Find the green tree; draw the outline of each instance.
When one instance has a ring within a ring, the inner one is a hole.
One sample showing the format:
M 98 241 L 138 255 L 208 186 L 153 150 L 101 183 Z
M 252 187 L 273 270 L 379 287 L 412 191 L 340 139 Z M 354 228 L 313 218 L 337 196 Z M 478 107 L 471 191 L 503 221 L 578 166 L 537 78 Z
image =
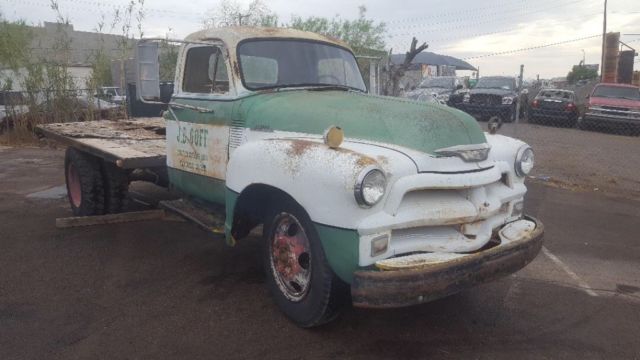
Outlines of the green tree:
M 385 47 L 384 35 L 386 30 L 386 24 L 382 22 L 377 23 L 373 20 L 366 17 L 367 10 L 365 6 L 360 6 L 358 19 L 352 20 L 343 19 L 338 15 L 331 19 L 319 17 L 309 17 L 305 19 L 298 16 L 293 16 L 290 24 L 285 26 L 297 29 L 319 33 L 328 36 L 338 38 L 350 45 L 356 53 L 369 49 L 378 50 L 383 50 Z
M 168 33 L 166 39 L 160 43 L 159 62 L 159 73 L 161 81 L 173 81 L 175 76 L 175 71 L 178 55 L 178 46 L 171 44 L 168 38 Z
M 574 65 L 572 69 L 567 76 L 567 81 L 572 84 L 576 83 L 577 81 L 584 80 L 589 80 L 597 78 L 598 74 L 597 70 L 580 65 Z
M 24 65 L 31 58 L 30 43 L 33 38 L 33 34 L 29 27 L 22 20 L 14 22 L 10 22 L 4 19 L 0 17 L 0 64 L 4 68 L 8 68 L 16 71 Z
M 204 28 L 209 28 L 229 26 L 249 26 L 278 27 L 278 16 L 261 0 L 253 0 L 248 6 L 244 7 L 236 0 L 224 0 L 215 8 L 209 10 L 203 22 Z

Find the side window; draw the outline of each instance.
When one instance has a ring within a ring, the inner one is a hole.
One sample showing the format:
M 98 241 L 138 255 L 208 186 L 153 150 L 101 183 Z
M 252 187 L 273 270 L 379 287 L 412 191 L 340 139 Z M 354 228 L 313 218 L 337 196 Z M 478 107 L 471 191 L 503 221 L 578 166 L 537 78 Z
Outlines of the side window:
M 184 72 L 183 87 L 183 91 L 197 93 L 207 93 L 224 94 L 229 92 L 229 80 L 224 57 L 220 49 L 212 46 L 203 46 L 189 49 L 187 53 Z

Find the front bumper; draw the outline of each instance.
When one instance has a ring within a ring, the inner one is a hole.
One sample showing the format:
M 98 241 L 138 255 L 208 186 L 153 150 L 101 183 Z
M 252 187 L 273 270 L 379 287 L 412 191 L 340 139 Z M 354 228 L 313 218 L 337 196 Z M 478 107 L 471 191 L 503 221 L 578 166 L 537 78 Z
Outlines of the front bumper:
M 533 217 L 526 217 L 526 219 L 536 225 L 531 231 L 520 231 L 515 235 L 511 235 L 509 239 L 502 236 L 502 232 L 496 237 L 500 243 L 492 247 L 469 254 L 460 254 L 455 258 L 436 263 L 417 264 L 410 269 L 385 271 L 371 270 L 364 270 L 356 271 L 351 285 L 352 301 L 354 306 L 372 308 L 388 308 L 408 306 L 427 302 L 453 294 L 479 284 L 494 280 L 517 271 L 525 266 L 535 258 L 542 246 L 544 229 L 543 224 Z
M 464 111 L 470 114 L 478 116 L 499 116 L 503 118 L 509 118 L 511 115 L 513 104 L 506 105 L 506 104 L 495 105 L 483 104 L 464 103 L 462 104 Z
M 555 110 L 537 109 L 530 109 L 529 116 L 538 119 L 564 120 L 568 121 L 572 121 L 577 119 L 577 113 L 570 111 Z
M 602 114 L 586 113 L 583 120 L 586 123 L 597 124 L 601 124 L 605 123 L 610 124 L 637 125 L 640 126 L 640 118 L 636 117 L 624 116 L 619 116 Z

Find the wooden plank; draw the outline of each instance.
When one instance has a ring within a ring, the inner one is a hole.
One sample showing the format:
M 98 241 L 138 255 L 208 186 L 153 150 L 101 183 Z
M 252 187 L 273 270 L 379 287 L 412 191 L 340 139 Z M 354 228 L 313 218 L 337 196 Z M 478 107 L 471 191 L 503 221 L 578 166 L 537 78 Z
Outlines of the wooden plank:
M 164 219 L 166 215 L 164 210 L 160 209 L 156 209 L 154 210 L 132 212 L 128 212 L 116 214 L 112 214 L 92 216 L 86 216 L 62 218 L 56 218 L 56 228 L 65 228 L 98 225 L 110 224 L 139 221 L 158 220 Z
M 161 167 L 166 165 L 166 156 L 165 123 L 163 118 L 142 118 L 133 120 L 111 121 L 107 120 L 80 122 L 47 124 L 38 126 L 37 131 L 41 134 L 65 145 L 75 147 L 83 151 L 127 169 L 151 167 Z

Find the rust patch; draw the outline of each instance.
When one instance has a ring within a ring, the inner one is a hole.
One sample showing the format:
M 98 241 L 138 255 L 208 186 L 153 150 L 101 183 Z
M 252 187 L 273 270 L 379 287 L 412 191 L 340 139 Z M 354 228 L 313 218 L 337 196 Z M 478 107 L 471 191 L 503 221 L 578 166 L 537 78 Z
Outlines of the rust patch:
M 234 74 L 238 76 L 239 78 L 240 74 L 240 71 L 238 62 L 233 62 L 233 70 Z
M 357 159 L 356 164 L 360 167 L 365 167 L 371 165 L 377 165 L 377 162 L 373 159 L 369 157 L 365 156 L 361 156 Z
M 386 156 L 380 155 L 376 157 L 377 161 L 383 165 L 387 165 L 389 164 L 389 160 Z
M 293 157 L 299 157 L 312 147 L 318 145 L 317 143 L 311 141 L 305 140 L 294 140 L 290 142 L 290 147 L 287 152 L 287 154 Z

